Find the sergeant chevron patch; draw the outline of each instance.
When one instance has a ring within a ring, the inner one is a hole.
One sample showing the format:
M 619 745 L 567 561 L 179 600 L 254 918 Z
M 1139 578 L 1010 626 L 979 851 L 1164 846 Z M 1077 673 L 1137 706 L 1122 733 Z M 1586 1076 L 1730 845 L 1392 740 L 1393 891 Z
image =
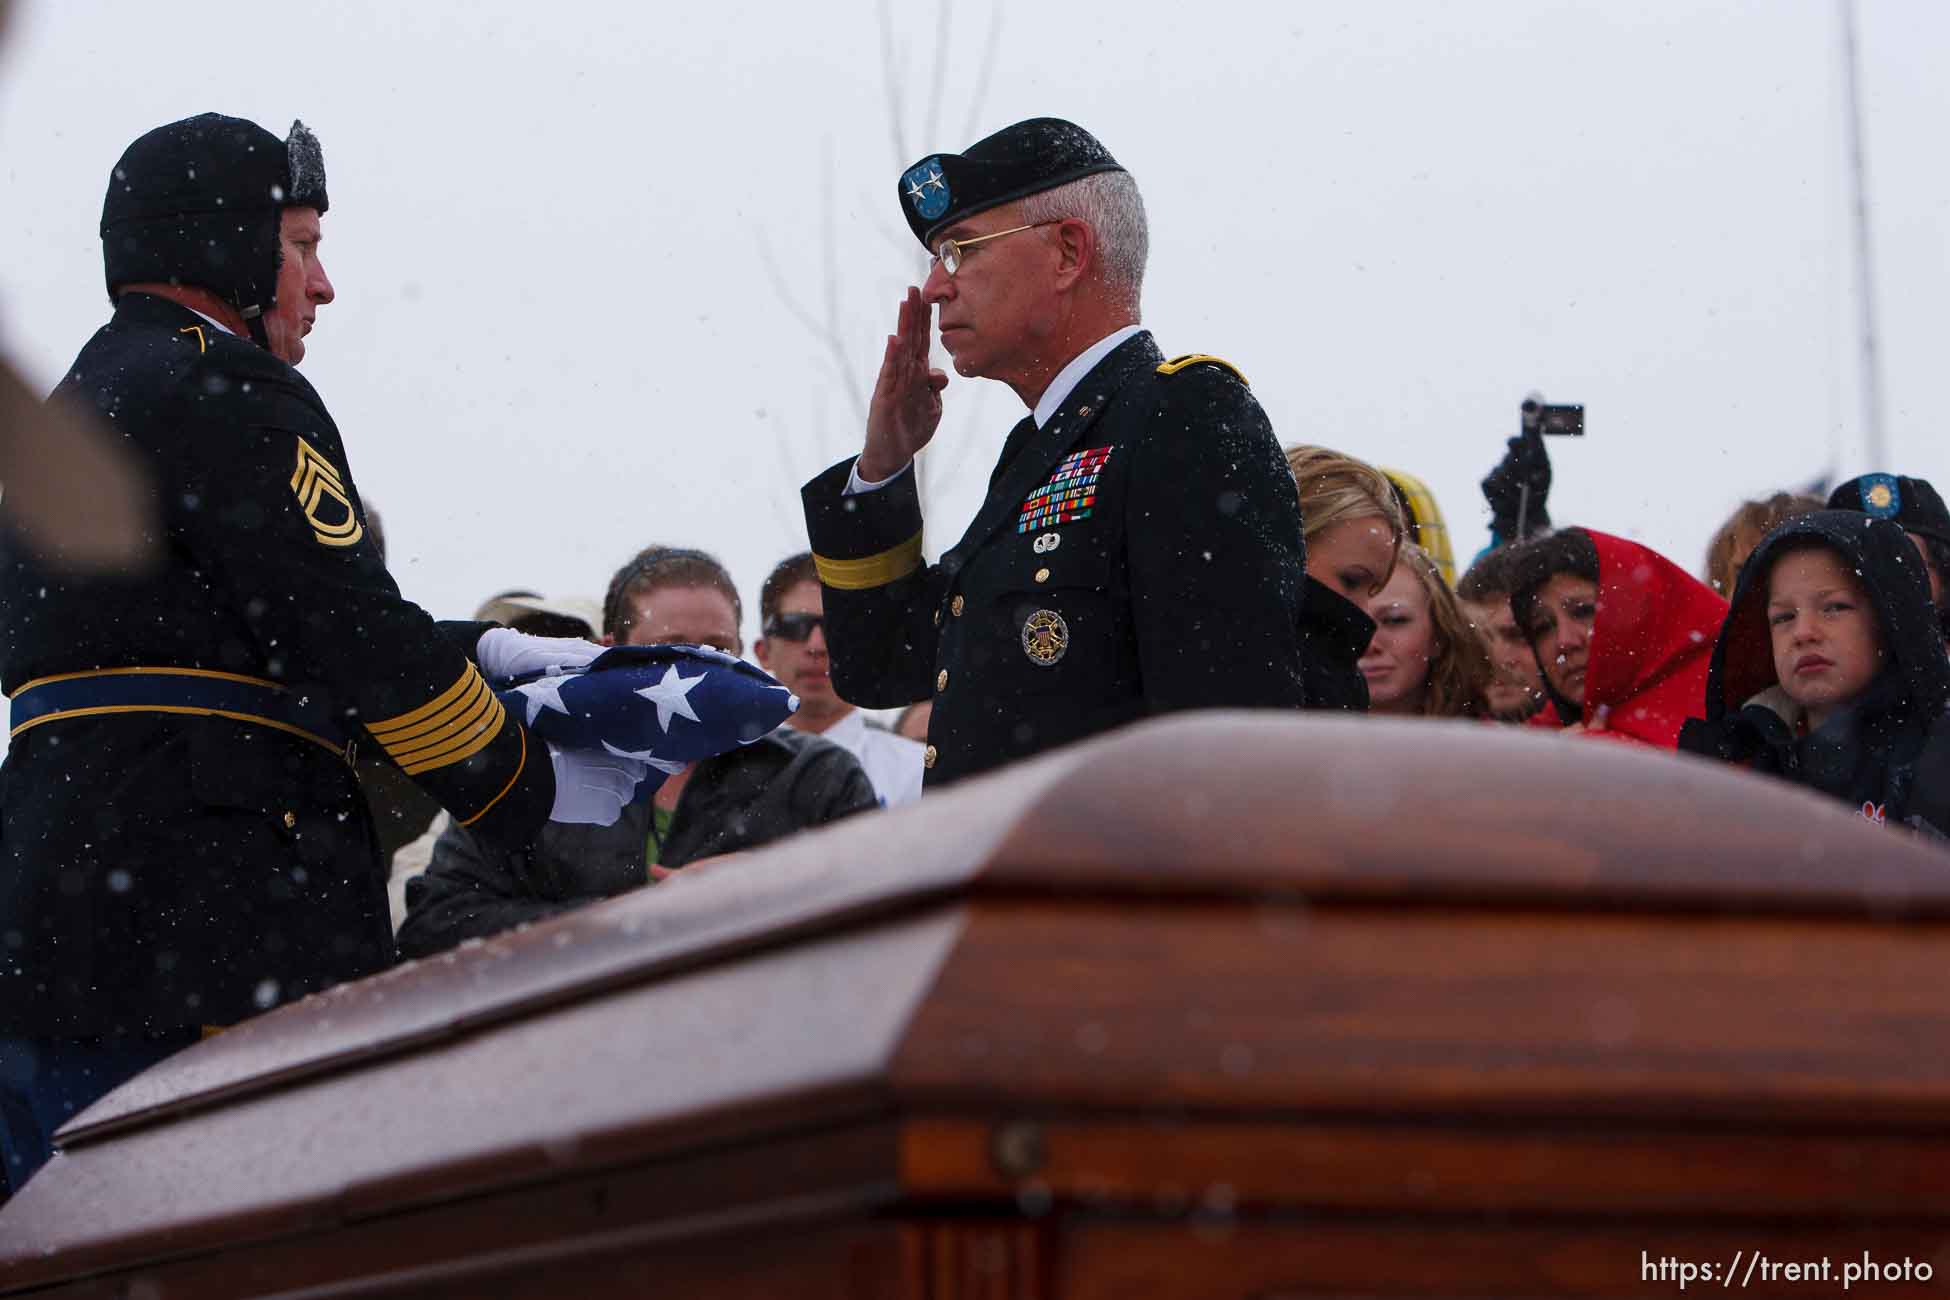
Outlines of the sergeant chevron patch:
M 1088 518 L 1093 510 L 1098 479 L 1115 446 L 1108 445 L 1074 452 L 1059 463 L 1050 479 L 1026 498 L 1019 514 L 1018 533 L 1023 534 L 1039 528 L 1051 527 Z
M 317 541 L 326 546 L 343 547 L 354 545 L 363 538 L 363 525 L 358 519 L 344 488 L 343 480 L 335 467 L 301 436 L 297 441 L 297 459 L 290 485 L 308 522 L 312 525 Z M 328 497 L 336 503 L 336 507 L 323 508 Z
M 457 680 L 439 696 L 406 713 L 369 724 L 367 729 L 401 770 L 410 775 L 438 769 L 465 760 L 491 743 L 499 733 L 505 720 L 505 708 L 470 662 Z

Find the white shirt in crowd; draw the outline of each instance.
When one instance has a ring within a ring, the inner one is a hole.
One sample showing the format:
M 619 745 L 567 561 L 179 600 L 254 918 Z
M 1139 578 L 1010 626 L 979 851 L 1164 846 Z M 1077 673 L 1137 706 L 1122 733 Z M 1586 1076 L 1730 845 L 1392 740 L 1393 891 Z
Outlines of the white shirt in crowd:
M 864 715 L 856 708 L 819 735 L 852 753 L 861 765 L 884 807 L 898 806 L 919 798 L 922 788 L 924 746 L 915 741 L 869 725 Z

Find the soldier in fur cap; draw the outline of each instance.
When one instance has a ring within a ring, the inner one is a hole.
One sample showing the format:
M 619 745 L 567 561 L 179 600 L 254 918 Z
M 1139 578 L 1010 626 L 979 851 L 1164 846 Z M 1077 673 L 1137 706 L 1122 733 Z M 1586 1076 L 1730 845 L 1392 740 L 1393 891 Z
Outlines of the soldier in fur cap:
M 0 571 L 0 683 L 12 699 L 0 863 L 0 1148 L 15 1186 L 45 1158 L 53 1129 L 84 1105 L 207 1030 L 389 964 L 394 950 L 374 830 L 353 769 L 359 748 L 380 752 L 479 836 L 521 850 L 548 820 L 613 822 L 645 769 L 633 759 L 596 762 L 533 742 L 483 679 L 592 660 L 601 647 L 475 623 L 437 623 L 399 594 L 379 552 L 337 428 L 314 389 L 295 371 L 320 308 L 335 297 L 318 252 L 328 199 L 321 150 L 301 124 L 284 140 L 248 121 L 208 113 L 151 130 L 124 151 L 111 176 L 100 226 L 113 316 L 72 363 L 59 393 L 101 413 L 158 487 L 160 563 L 140 575 L 75 576 L 20 536 L 10 536 Z

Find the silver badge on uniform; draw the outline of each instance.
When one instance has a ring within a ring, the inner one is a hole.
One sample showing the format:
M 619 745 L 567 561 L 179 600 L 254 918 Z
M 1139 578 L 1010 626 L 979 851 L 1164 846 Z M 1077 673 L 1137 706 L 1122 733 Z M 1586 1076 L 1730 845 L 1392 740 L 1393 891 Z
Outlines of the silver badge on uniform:
M 1032 544 L 1032 550 L 1037 554 L 1043 554 L 1053 551 L 1061 545 L 1061 536 L 1053 531 L 1038 536 Z
M 1023 627 L 1021 636 L 1024 652 L 1031 662 L 1041 666 L 1053 666 L 1063 658 L 1067 651 L 1070 637 L 1067 624 L 1060 614 L 1050 610 L 1038 610 L 1027 619 Z

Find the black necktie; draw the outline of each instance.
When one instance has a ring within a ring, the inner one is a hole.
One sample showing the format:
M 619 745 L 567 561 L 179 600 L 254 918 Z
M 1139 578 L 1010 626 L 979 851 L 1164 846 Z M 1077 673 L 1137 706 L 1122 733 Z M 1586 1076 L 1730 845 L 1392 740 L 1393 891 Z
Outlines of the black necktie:
M 1016 425 L 1007 436 L 991 479 L 992 489 L 1006 469 L 1038 430 L 1032 413 Z

